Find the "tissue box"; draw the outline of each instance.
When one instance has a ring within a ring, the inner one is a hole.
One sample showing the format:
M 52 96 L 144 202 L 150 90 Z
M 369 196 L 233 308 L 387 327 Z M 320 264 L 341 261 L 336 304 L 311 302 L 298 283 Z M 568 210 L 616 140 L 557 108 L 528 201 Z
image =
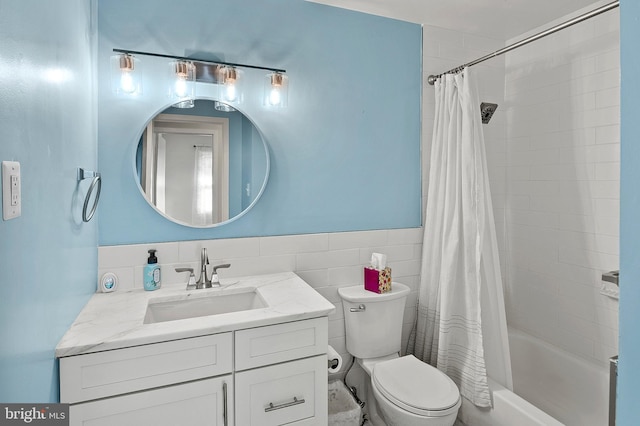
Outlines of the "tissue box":
M 381 270 L 365 267 L 364 270 L 364 288 L 369 291 L 377 293 L 385 293 L 391 291 L 391 285 L 392 281 L 391 276 L 391 268 L 387 267 Z

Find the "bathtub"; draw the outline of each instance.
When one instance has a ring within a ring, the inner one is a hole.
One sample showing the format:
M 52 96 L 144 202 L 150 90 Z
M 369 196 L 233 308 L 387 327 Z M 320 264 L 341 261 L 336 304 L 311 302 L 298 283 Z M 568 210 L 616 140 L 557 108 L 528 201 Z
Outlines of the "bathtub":
M 608 389 L 609 384 L 608 369 L 578 358 L 561 349 L 546 343 L 530 335 L 517 330 L 509 329 L 509 335 L 514 392 L 489 379 L 489 384 L 492 390 L 494 405 L 493 409 L 479 409 L 465 399 L 460 410 L 459 419 L 468 426 L 602 426 L 608 424 Z

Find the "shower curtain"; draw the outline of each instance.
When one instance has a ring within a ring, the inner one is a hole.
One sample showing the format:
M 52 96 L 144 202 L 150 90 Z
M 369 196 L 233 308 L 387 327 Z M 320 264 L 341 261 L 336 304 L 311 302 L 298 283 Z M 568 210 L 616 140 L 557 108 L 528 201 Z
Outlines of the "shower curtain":
M 481 298 L 490 295 L 496 299 L 487 304 L 493 308 L 501 302 L 501 315 L 498 335 L 504 338 L 499 344 L 507 351 L 505 362 L 509 362 L 502 286 L 485 154 L 478 98 L 472 73 L 466 68 L 461 74 L 445 75 L 435 83 L 436 109 L 431 151 L 428 191 L 427 197 L 417 324 L 413 339 L 414 355 L 444 372 L 456 382 L 462 395 L 476 405 L 482 407 L 491 406 L 484 352 Z M 511 384 L 509 363 L 506 383 Z

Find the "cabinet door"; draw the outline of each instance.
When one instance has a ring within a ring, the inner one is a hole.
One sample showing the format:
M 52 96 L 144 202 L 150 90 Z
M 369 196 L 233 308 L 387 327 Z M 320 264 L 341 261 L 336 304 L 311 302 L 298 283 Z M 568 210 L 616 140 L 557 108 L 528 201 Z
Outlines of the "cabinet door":
M 90 402 L 70 405 L 70 426 L 147 426 L 202 426 L 206 425 L 217 426 L 233 426 L 233 384 L 232 375 L 225 376 L 176 385 Z
M 327 359 L 325 354 L 313 357 L 236 373 L 236 391 L 235 395 L 236 423 L 239 426 L 310 425 L 317 426 L 326 426 L 328 417 L 327 370 Z

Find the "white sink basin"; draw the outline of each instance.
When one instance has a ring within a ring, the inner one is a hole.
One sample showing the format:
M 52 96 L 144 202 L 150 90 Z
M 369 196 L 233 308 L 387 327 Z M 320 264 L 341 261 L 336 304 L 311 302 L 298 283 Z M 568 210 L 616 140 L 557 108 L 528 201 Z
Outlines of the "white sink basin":
M 148 303 L 146 313 L 144 319 L 144 324 L 148 324 L 192 318 L 223 314 L 241 311 L 264 308 L 268 306 L 255 290 L 250 288 L 243 292 L 237 292 L 229 294 L 214 294 L 203 296 L 192 294 L 187 298 L 175 299 L 151 299 Z

